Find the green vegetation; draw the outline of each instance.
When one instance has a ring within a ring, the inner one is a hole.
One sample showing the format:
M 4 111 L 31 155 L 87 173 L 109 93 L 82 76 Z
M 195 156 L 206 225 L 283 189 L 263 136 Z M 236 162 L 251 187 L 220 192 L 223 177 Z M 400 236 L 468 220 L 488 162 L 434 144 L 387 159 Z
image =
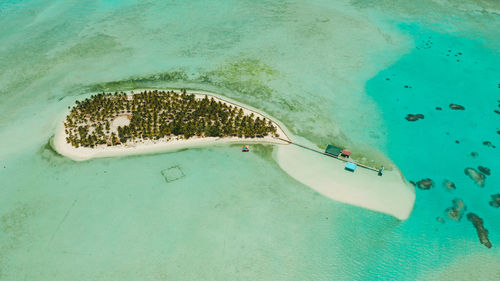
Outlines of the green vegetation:
M 89 85 L 87 90 L 91 92 L 100 92 L 114 90 L 124 90 L 142 88 L 159 88 L 167 86 L 171 87 L 177 85 L 190 85 L 195 88 L 199 85 L 202 89 L 209 85 L 218 89 L 223 89 L 229 92 L 240 95 L 244 95 L 248 102 L 248 97 L 271 98 L 273 91 L 267 84 L 270 80 L 277 78 L 278 72 L 267 65 L 256 59 L 248 58 L 243 58 L 223 64 L 214 69 L 203 71 L 197 74 L 188 75 L 186 71 L 182 69 L 168 71 L 147 75 L 135 76 L 121 80 L 106 82 Z
M 165 85 L 161 83 L 166 83 L 185 82 L 189 81 L 189 77 L 184 71 L 180 70 L 180 71 L 163 72 L 150 75 L 142 76 L 131 77 L 127 79 L 115 81 L 94 84 L 89 86 L 88 90 L 92 92 L 97 92 L 108 91 L 111 89 L 118 89 L 123 90 L 127 89 L 142 88 L 154 87 L 160 85 Z
M 230 136 L 250 138 L 261 138 L 270 134 L 276 135 L 277 129 L 270 120 L 263 119 L 253 114 L 246 115 L 241 108 L 206 97 L 197 100 L 194 94 L 188 94 L 184 89 L 180 92 L 152 90 L 130 95 L 121 92 L 96 94 L 82 101 L 76 101 L 76 105 L 72 108 L 64 123 L 65 127 L 66 141 L 75 147 L 94 147 L 98 145 L 118 145 L 124 143 L 151 139 L 156 140 L 164 138 L 180 137 L 186 139 L 194 136 L 203 137 L 226 137 Z M 128 121 L 120 126 L 113 126 L 118 117 Z
M 196 79 L 200 83 L 213 85 L 219 88 L 227 89 L 233 93 L 239 93 L 245 96 L 248 96 L 269 99 L 271 96 L 273 91 L 270 87 L 266 85 L 266 81 L 269 81 L 277 75 L 277 72 L 269 66 L 259 61 L 260 60 L 246 58 L 225 64 L 211 71 L 206 72 L 199 75 Z

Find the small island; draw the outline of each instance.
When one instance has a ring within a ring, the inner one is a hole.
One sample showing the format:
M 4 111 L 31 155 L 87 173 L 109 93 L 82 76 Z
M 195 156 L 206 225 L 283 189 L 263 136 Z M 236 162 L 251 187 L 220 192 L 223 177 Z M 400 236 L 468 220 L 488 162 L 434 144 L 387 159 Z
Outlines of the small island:
M 136 90 L 128 92 L 100 93 L 90 95 L 85 99 L 77 100 L 75 105 L 70 106 L 51 143 L 54 149 L 60 154 L 77 161 L 81 161 L 96 158 L 166 152 L 189 148 L 231 143 L 247 144 L 252 143 L 265 143 L 278 144 L 273 156 L 281 168 L 292 177 L 327 197 L 342 202 L 391 215 L 401 220 L 407 219 L 413 208 L 415 197 L 414 188 L 408 184 L 399 170 L 391 161 L 382 156 L 378 158 L 387 163 L 383 176 L 370 169 L 359 168 L 355 173 L 345 171 L 345 162 L 315 151 L 314 144 L 303 138 L 293 135 L 293 143 L 284 129 L 276 120 L 248 106 L 228 100 L 207 92 L 179 90 L 154 90 Z M 178 168 L 172 167 L 161 172 L 168 183 L 184 176 Z M 352 156 L 351 161 L 357 161 Z
M 54 146 L 58 152 L 75 160 L 84 160 L 96 157 L 105 157 L 119 155 L 137 154 L 179 149 L 191 146 L 197 146 L 217 142 L 255 142 L 287 144 L 288 137 L 277 123 L 258 112 L 206 93 L 189 93 L 185 90 L 176 91 L 172 90 L 141 90 L 136 93 L 132 92 L 128 93 L 120 92 L 94 94 L 82 101 L 77 100 L 74 106 L 69 108 L 69 112 L 64 121 L 62 127 L 54 139 Z

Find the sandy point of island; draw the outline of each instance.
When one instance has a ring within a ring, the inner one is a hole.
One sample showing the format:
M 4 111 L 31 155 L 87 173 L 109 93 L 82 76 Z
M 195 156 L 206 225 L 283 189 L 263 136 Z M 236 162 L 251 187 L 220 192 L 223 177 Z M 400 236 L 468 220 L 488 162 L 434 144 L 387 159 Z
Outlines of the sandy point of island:
M 52 143 L 54 148 L 58 153 L 76 161 L 82 161 L 97 158 L 133 155 L 167 152 L 188 148 L 200 147 L 232 143 L 248 144 L 253 143 L 268 143 L 278 145 L 273 156 L 281 168 L 295 179 L 327 197 L 335 200 L 393 216 L 401 220 L 407 219 L 411 213 L 414 204 L 415 194 L 414 188 L 407 182 L 402 174 L 394 164 L 391 170 L 385 171 L 383 176 L 378 176 L 376 172 L 359 168 L 354 173 L 344 170 L 344 162 L 291 145 L 282 139 L 289 141 L 291 135 L 283 124 L 258 110 L 229 99 L 220 97 L 213 93 L 196 90 L 188 90 L 188 93 L 193 93 L 198 100 L 207 96 L 223 103 L 242 108 L 245 114 L 250 114 L 271 120 L 276 127 L 279 138 L 268 136 L 261 138 L 218 137 L 192 137 L 188 139 L 154 140 L 144 140 L 139 143 L 129 143 L 116 146 L 108 146 L 104 145 L 93 148 L 80 147 L 76 148 L 67 143 L 64 125 L 64 120 L 60 122 Z M 155 90 L 164 91 L 180 91 L 176 89 L 138 89 L 124 93 L 129 94 Z M 314 146 L 305 139 L 293 137 L 302 144 Z

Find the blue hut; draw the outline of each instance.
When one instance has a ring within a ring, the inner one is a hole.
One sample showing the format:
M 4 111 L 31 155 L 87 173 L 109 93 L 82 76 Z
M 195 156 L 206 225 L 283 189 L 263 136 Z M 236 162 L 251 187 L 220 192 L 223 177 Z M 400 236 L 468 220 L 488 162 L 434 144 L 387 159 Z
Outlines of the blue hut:
M 353 172 L 354 172 L 357 166 L 355 163 L 350 162 L 346 162 L 345 169 L 346 170 Z

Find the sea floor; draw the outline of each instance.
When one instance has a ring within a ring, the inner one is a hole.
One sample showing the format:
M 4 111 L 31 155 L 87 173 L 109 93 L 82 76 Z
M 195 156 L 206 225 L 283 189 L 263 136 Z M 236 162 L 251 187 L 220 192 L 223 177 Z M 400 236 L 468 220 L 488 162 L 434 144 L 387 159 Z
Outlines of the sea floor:
M 500 193 L 499 160 L 500 140 L 498 106 L 499 92 L 498 15 L 490 1 L 471 1 L 467 5 L 428 1 L 397 5 L 381 1 L 319 1 L 311 4 L 299 1 L 188 1 L 180 2 L 148 1 L 4 1 L 0 2 L 0 218 L 0 280 L 421 280 L 499 280 L 500 209 L 489 206 L 490 194 Z M 89 92 L 123 90 L 148 87 L 191 88 L 212 91 L 262 110 L 283 122 L 292 133 L 323 147 L 329 143 L 343 144 L 372 158 L 380 152 L 391 158 L 409 180 L 433 179 L 435 185 L 428 190 L 417 189 L 413 214 L 405 221 L 327 199 L 287 175 L 272 158 L 274 147 L 267 145 L 252 146 L 251 153 L 241 153 L 239 145 L 184 150 L 173 153 L 74 162 L 58 155 L 47 145 L 68 106 Z M 465 216 L 457 223 L 444 213 L 455 197 L 463 200 L 469 211 L 482 217 L 493 247 L 489 249 L 479 243 L 475 229 Z M 463 173 L 466 167 L 477 168 L 481 165 L 492 169 L 481 188 Z M 445 178 L 455 183 L 456 190 L 448 190 L 441 185 Z M 425 118 L 409 123 L 407 114 L 423 114 Z M 461 104 L 466 110 L 450 110 L 449 103 Z

